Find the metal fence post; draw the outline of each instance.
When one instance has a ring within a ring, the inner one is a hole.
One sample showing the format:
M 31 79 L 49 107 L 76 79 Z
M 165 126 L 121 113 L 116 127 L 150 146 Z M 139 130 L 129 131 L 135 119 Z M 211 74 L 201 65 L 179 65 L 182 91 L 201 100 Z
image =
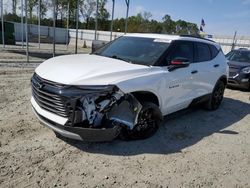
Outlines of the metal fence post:
M 27 0 L 25 0 L 25 17 L 26 21 L 25 21 L 26 35 L 26 52 L 27 64 L 29 61 L 29 49 L 28 34 L 28 24 L 27 9 L 28 9 L 27 6 Z
M 69 2 L 68 0 L 67 9 L 67 28 L 66 39 L 66 43 L 67 49 L 68 51 L 69 37 Z
M 53 57 L 55 57 L 55 34 L 56 20 L 56 15 L 55 17 L 56 11 L 56 0 L 53 0 Z
M 116 0 L 111 0 L 113 1 L 112 10 L 112 14 L 111 27 L 110 40 L 111 42 L 112 40 L 113 26 L 114 13 L 115 1 Z
M 77 54 L 78 42 L 78 29 L 79 15 L 79 0 L 77 0 L 76 15 L 76 34 L 75 49 L 75 54 Z
M 41 22 L 40 24 L 41 14 L 40 16 L 41 12 L 41 0 L 39 0 L 38 9 L 38 36 L 39 50 L 40 48 L 40 28 Z
M 97 36 L 98 24 L 98 11 L 99 7 L 98 9 L 99 4 L 99 0 L 97 0 L 96 5 L 96 12 L 95 25 L 95 40 L 97 40 Z
M 2 32 L 2 40 L 3 48 L 5 48 L 5 45 L 4 32 L 5 34 L 4 29 L 4 24 L 3 11 L 3 0 L 1 0 L 1 20 L 2 24 L 1 22 Z
M 129 10 L 130 0 L 125 0 L 127 7 L 126 17 L 125 26 L 125 35 L 127 33 L 128 27 L 128 16 Z
M 22 34 L 21 38 L 22 44 L 22 49 L 24 46 L 24 38 L 23 33 L 24 35 L 24 31 L 23 22 L 24 24 L 23 19 L 23 0 L 21 0 L 21 36 Z

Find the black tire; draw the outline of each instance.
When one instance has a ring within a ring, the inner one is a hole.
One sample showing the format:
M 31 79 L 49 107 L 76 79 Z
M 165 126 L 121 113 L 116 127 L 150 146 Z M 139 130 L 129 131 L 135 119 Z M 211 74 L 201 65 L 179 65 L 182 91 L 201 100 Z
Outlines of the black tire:
M 145 139 L 150 137 L 157 131 L 162 120 L 163 119 L 162 116 L 161 112 L 158 106 L 153 103 L 147 102 L 143 103 L 142 104 L 142 109 L 138 117 L 138 122 L 134 127 L 132 130 L 125 128 L 122 129 L 120 135 L 120 139 L 129 141 L 130 140 L 138 140 Z
M 226 87 L 223 81 L 219 80 L 215 86 L 213 91 L 210 97 L 210 98 L 205 105 L 205 108 L 208 110 L 217 110 L 219 107 L 223 99 L 224 95 L 225 87 Z

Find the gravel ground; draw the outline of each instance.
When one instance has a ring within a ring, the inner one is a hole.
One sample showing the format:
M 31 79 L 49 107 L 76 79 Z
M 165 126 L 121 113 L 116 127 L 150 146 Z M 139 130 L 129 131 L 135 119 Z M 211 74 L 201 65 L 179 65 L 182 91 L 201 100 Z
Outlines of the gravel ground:
M 214 112 L 210 112 L 199 109 L 188 110 L 165 118 L 163 125 L 153 137 L 146 140 L 126 142 L 118 140 L 107 143 L 87 143 L 75 141 L 63 140 L 56 138 L 53 132 L 39 124 L 32 112 L 30 102 L 30 79 L 34 68 L 8 67 L 0 66 L 0 183 L 0 187 L 109 187 L 197 187 L 250 187 L 250 93 L 246 92 L 226 89 L 225 98 L 220 109 Z

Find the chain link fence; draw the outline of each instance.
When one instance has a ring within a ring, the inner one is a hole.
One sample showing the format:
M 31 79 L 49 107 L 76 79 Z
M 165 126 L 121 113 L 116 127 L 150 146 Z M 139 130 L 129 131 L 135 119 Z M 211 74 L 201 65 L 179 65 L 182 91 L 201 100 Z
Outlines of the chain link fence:
M 222 49 L 225 54 L 229 52 L 233 49 L 245 48 L 250 49 L 250 37 L 242 36 L 224 36 L 216 35 L 211 39 L 213 40 L 221 45 Z
M 95 34 L 97 34 L 96 36 L 97 40 L 108 41 L 113 40 L 118 37 L 124 35 L 124 33 L 118 32 L 113 32 L 112 34 L 108 31 L 98 31 L 95 33 L 95 30 L 78 30 L 78 37 L 76 37 L 76 29 L 55 28 L 56 55 L 70 54 L 74 54 L 76 50 L 75 51 L 76 38 L 78 38 L 77 47 L 77 53 L 86 53 L 90 52 L 90 48 L 92 44 L 92 42 L 95 38 Z M 28 27 L 29 51 L 29 61 L 34 62 L 41 62 L 53 56 L 53 27 L 43 26 L 38 27 L 38 25 L 30 24 L 29 23 Z M 25 45 L 26 37 L 26 30 L 21 23 L 12 22 L 8 22 L 9 25 L 12 24 L 14 29 L 13 32 L 13 37 L 15 41 L 14 45 L 10 45 L 6 44 L 5 47 L 0 49 L 1 56 L 0 57 L 0 62 L 24 62 L 27 60 L 26 55 L 26 49 Z M 215 35 L 211 39 L 220 44 L 224 53 L 226 54 L 233 49 L 244 48 L 250 49 L 250 37 L 240 36 L 224 36 Z

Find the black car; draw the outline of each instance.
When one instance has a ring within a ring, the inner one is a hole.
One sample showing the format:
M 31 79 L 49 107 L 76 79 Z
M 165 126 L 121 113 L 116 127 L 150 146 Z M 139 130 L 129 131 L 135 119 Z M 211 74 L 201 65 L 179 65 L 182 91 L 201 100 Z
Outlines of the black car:
M 228 84 L 229 86 L 233 86 L 244 89 L 249 89 L 250 91 L 250 50 L 244 49 L 239 49 L 237 50 L 233 50 L 226 55 L 227 60 L 228 58 L 229 70 L 229 75 Z

